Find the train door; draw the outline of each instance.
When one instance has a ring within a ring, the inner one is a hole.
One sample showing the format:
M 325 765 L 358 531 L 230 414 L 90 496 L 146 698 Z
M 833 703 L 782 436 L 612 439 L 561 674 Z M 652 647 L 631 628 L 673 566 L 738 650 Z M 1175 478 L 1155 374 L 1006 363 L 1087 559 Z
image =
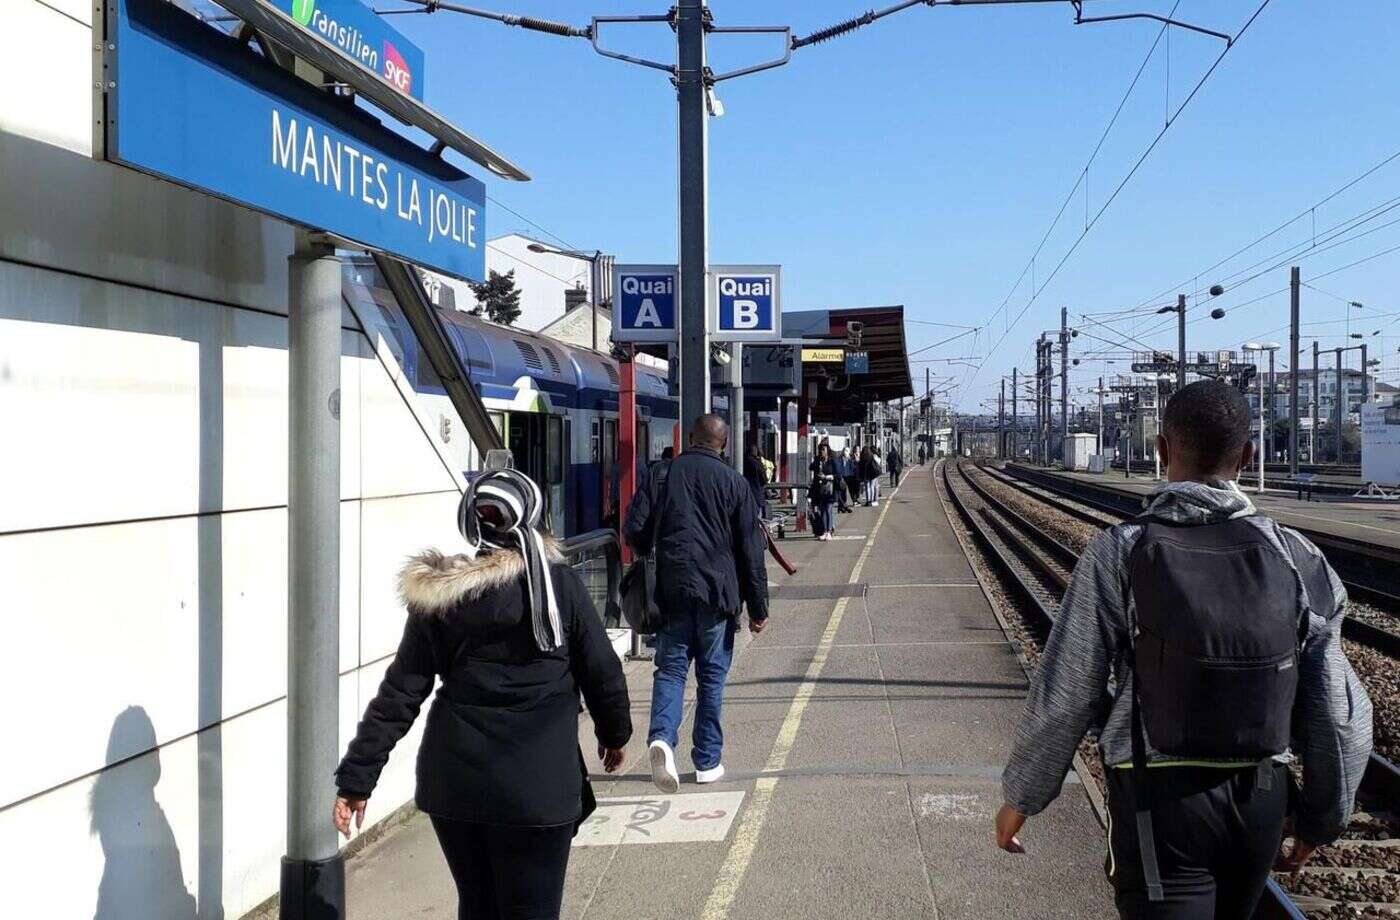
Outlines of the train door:
M 600 473 L 602 486 L 600 498 L 601 518 L 605 526 L 610 526 L 616 519 L 616 502 L 617 498 L 614 487 L 618 446 L 618 422 L 616 418 L 602 420 L 601 459 Z
M 538 484 L 544 496 L 551 530 L 556 536 L 562 536 L 565 527 L 564 478 L 564 456 L 563 419 L 557 416 L 534 413 L 512 412 L 507 414 L 505 442 L 513 457 L 515 468 L 529 477 Z

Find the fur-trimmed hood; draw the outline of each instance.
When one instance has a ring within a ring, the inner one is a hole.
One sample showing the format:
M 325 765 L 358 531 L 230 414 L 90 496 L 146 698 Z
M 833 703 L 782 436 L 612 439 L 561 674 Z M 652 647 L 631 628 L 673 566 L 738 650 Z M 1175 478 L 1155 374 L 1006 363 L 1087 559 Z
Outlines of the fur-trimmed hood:
M 524 577 L 524 560 L 518 550 L 498 549 L 472 558 L 464 554 L 447 555 L 437 550 L 425 550 L 409 558 L 399 573 L 398 590 L 401 601 L 412 610 L 425 615 L 442 615 L 463 602 L 475 600 L 494 590 L 512 583 Z M 546 534 L 544 540 L 549 562 L 560 563 L 564 558 L 558 540 Z

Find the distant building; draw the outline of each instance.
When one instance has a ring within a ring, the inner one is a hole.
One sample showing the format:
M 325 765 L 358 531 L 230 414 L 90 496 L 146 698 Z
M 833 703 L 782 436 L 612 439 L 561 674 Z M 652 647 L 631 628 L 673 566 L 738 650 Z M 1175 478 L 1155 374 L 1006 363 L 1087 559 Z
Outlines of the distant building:
M 555 246 L 518 233 L 511 233 L 487 241 L 486 270 L 504 274 L 514 270 L 514 281 L 520 293 L 521 314 L 514 326 L 531 331 L 540 331 L 566 316 L 566 293 L 581 289 L 588 301 L 592 301 L 591 282 L 592 269 L 589 260 L 556 253 L 530 251 L 530 245 Z M 425 273 L 452 290 L 456 309 L 466 311 L 476 309 L 477 301 L 466 282 Z M 611 302 L 611 268 L 605 268 L 600 302 L 600 318 L 605 314 L 603 308 Z M 579 344 L 587 345 L 590 340 L 586 339 Z
M 1388 402 L 1400 391 L 1397 387 L 1377 380 L 1374 374 L 1368 375 L 1364 381 L 1361 370 L 1344 368 L 1342 372 L 1342 389 L 1345 395 L 1345 411 L 1350 416 L 1355 416 L 1364 400 L 1362 387 L 1368 384 L 1370 402 Z M 1338 389 L 1336 369 L 1319 368 L 1316 416 L 1324 421 L 1334 417 Z M 1291 372 L 1278 372 L 1276 378 L 1275 415 L 1279 418 L 1287 418 L 1289 414 Z M 1307 420 L 1313 401 L 1313 370 L 1308 368 L 1299 372 L 1300 416 Z M 1257 380 L 1252 383 L 1247 395 L 1252 409 L 1258 411 L 1259 385 Z
M 596 312 L 597 349 L 605 354 L 611 352 L 611 310 L 607 307 L 601 307 L 591 310 L 589 303 L 584 302 L 569 305 L 568 311 L 538 330 L 541 334 L 569 344 L 586 348 L 592 347 Z

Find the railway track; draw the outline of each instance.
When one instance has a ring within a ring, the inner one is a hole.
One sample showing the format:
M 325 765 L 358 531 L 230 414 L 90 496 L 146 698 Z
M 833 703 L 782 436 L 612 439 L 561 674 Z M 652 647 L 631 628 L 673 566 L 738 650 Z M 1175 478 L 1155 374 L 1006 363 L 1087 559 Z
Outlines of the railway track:
M 946 494 L 981 550 L 1013 590 L 1027 625 L 1025 641 L 1042 643 L 1056 615 L 1068 572 L 1089 533 L 1129 516 L 1125 508 L 1073 499 L 991 470 L 945 463 L 942 470 Z M 1400 771 L 1384 757 L 1373 754 L 1358 800 L 1359 811 L 1343 841 L 1320 851 L 1317 858 L 1296 877 L 1271 879 L 1269 890 L 1254 920 L 1305 917 L 1314 920 L 1400 918 L 1400 797 Z M 1019 511 L 1002 489 L 1042 506 L 1049 512 L 1042 517 L 1023 502 Z M 1079 537 L 1067 532 L 1065 523 L 1053 520 L 1054 514 L 1076 523 L 1081 529 Z
M 1400 556 L 1356 541 L 1314 531 L 1299 531 L 1320 548 L 1341 577 L 1351 598 L 1366 605 L 1344 620 L 1342 635 L 1392 658 L 1400 659 L 1400 592 L 1396 589 L 1400 574 Z M 1048 492 L 1086 507 L 1114 523 L 1137 515 L 1141 510 L 1139 497 L 1086 483 L 1072 482 L 1039 471 L 1009 464 L 999 478 L 1062 511 L 1093 523 L 1094 519 L 1063 501 L 1052 502 L 1038 493 Z

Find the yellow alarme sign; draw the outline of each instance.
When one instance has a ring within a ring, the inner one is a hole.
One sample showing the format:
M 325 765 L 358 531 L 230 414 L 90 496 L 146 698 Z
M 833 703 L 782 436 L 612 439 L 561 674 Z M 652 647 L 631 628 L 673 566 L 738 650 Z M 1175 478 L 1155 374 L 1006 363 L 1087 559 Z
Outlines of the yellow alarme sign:
M 824 363 L 828 362 L 839 363 L 844 361 L 844 350 L 839 348 L 803 348 L 801 358 L 804 363 Z

